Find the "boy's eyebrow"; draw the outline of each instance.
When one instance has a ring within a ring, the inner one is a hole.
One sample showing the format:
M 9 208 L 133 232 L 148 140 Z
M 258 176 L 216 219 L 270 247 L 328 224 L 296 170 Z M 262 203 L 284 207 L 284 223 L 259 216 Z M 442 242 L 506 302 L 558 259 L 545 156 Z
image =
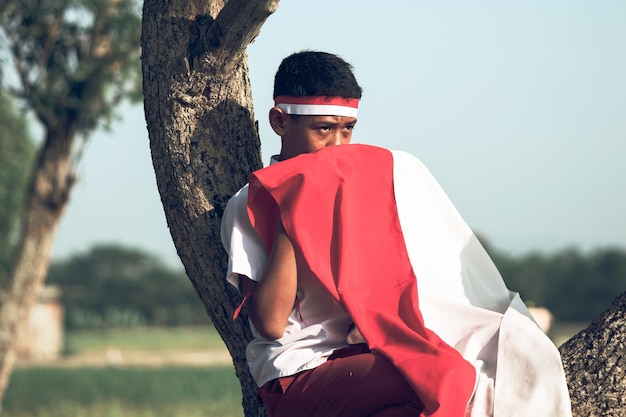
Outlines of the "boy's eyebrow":
M 337 125 L 341 123 L 335 119 L 324 119 L 322 120 L 314 120 L 313 123 L 315 125 Z

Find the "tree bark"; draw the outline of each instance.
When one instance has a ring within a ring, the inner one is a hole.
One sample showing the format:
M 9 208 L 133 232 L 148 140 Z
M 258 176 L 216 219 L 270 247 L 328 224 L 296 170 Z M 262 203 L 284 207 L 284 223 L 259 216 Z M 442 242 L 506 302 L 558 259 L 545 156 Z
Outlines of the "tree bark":
M 68 125 L 60 128 L 48 131 L 46 139 L 32 171 L 21 234 L 12 266 L 11 279 L 3 293 L 0 305 L 0 399 L 4 395 L 14 363 L 16 344 L 23 326 L 27 321 L 28 315 L 36 300 L 47 273 L 55 231 L 59 220 L 67 204 L 74 180 L 71 164 L 71 147 L 74 135 Z
M 252 337 L 245 316 L 234 322 L 231 315 L 241 298 L 225 281 L 227 259 L 220 242 L 219 231 L 221 215 L 230 196 L 246 183 L 250 172 L 261 167 L 260 144 L 254 116 L 245 49 L 265 20 L 277 8 L 278 0 L 232 0 L 228 1 L 144 0 L 142 49 L 144 104 L 154 168 L 161 198 L 173 240 L 187 273 L 232 356 L 236 372 L 242 386 L 243 406 L 246 417 L 266 415 L 256 398 L 256 388 L 246 365 L 245 346 Z M 560 348 L 566 371 L 575 416 L 626 416 L 624 346 L 625 300 L 623 295 L 599 319 Z
M 144 105 L 157 184 L 173 240 L 186 271 L 232 356 L 237 376 L 242 383 L 243 405 L 246 416 L 261 416 L 266 414 L 255 394 L 256 387 L 249 373 L 245 358 L 245 347 L 252 337 L 245 316 L 236 321 L 231 318 L 241 296 L 224 280 L 227 260 L 220 238 L 220 220 L 227 201 L 246 182 L 249 173 L 261 167 L 260 142 L 253 112 L 252 99 L 245 49 L 258 33 L 263 22 L 277 7 L 278 1 L 231 0 L 227 2 L 199 0 L 175 0 L 167 2 L 148 0 L 144 2 L 142 33 L 142 59 L 144 83 Z
M 612 417 L 623 417 L 626 413 L 626 292 L 617 298 L 608 309 L 597 318 L 585 329 L 569 340 L 562 344 L 559 348 L 567 377 L 574 416 L 587 417 L 601 416 Z

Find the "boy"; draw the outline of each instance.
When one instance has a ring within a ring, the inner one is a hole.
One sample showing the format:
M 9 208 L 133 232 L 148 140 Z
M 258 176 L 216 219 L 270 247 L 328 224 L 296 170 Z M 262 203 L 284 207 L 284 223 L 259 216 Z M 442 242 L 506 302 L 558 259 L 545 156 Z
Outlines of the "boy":
M 306 51 L 286 58 L 277 71 L 274 90 L 275 106 L 268 115 L 272 128 L 281 138 L 281 153 L 272 159 L 272 166 L 251 176 L 251 185 L 243 188 L 229 202 L 222 222 L 222 239 L 229 256 L 228 280 L 243 293 L 255 338 L 247 348 L 248 364 L 270 416 L 447 416 L 536 415 L 537 407 L 518 408 L 517 393 L 505 395 L 506 401 L 494 405 L 496 355 L 500 364 L 509 363 L 498 356 L 500 323 L 515 301 L 489 263 L 474 237 L 418 163 L 405 155 L 362 145 L 332 148 L 350 143 L 361 92 L 349 64 L 333 54 Z M 545 415 L 568 416 L 568 403 L 549 392 L 554 408 L 535 395 L 523 399 L 548 411 Z M 527 326 L 529 319 L 513 314 L 511 327 L 518 335 L 530 333 L 529 340 L 546 342 Z M 559 362 L 547 387 L 557 386 L 563 399 L 563 377 Z M 477 265 L 480 277 L 461 275 L 455 270 Z M 407 220 L 407 210 L 422 213 L 419 220 Z M 555 363 L 554 348 L 546 347 L 550 363 Z M 362 283 L 371 293 L 363 296 L 358 286 Z M 529 361 L 520 361 L 523 365 L 510 367 L 514 370 L 524 369 Z M 414 188 L 422 187 L 416 204 Z M 524 306 L 511 309 L 526 314 Z M 366 337 L 361 338 L 354 322 Z M 474 331 L 481 322 L 482 333 Z M 532 378 L 533 387 L 542 387 Z
M 255 337 L 246 350 L 251 373 L 260 387 L 259 393 L 270 415 L 327 416 L 335 415 L 368 416 L 381 409 L 393 408 L 421 410 L 420 401 L 396 369 L 383 356 L 370 352 L 363 344 L 348 346 L 347 337 L 352 321 L 339 304 L 318 284 L 311 280 L 297 284 L 293 248 L 282 227 L 278 226 L 274 247 L 268 260 L 261 242 L 249 222 L 246 210 L 248 186 L 246 186 L 230 200 L 223 221 L 223 232 L 226 248 L 230 255 L 228 281 L 239 287 L 243 295 L 252 294 L 246 306 Z M 357 121 L 354 103 L 361 98 L 361 90 L 348 64 L 335 55 L 319 52 L 302 52 L 285 59 L 276 74 L 274 94 L 277 104 L 269 113 L 270 125 L 281 138 L 281 153 L 271 159 L 273 163 L 329 146 L 349 143 Z M 341 97 L 346 103 L 319 103 L 317 109 L 311 105 L 280 101 L 294 96 L 309 97 Z M 312 396 L 303 388 L 309 380 L 319 380 L 317 389 Z M 415 411 L 404 414 L 379 413 L 375 415 L 416 415 Z M 381 380 L 389 381 L 385 390 L 378 386 Z M 340 105 L 352 102 L 353 108 Z M 355 392 L 355 384 L 364 388 Z

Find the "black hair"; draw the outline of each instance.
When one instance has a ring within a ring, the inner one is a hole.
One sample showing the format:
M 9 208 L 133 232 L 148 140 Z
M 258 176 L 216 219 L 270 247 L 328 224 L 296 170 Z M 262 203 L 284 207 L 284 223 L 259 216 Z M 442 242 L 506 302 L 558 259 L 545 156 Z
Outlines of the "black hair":
M 330 53 L 315 51 L 302 51 L 286 57 L 281 63 L 275 75 L 273 98 L 284 95 L 301 97 L 308 96 L 328 96 L 360 99 L 362 95 L 362 89 L 357 82 L 351 65 L 338 56 Z

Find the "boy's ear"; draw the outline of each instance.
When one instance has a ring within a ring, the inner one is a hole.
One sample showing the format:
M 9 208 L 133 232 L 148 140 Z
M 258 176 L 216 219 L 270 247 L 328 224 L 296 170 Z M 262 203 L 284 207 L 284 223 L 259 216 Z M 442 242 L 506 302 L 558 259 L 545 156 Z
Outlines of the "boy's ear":
M 273 107 L 269 112 L 269 122 L 272 128 L 277 135 L 283 136 L 285 129 L 285 121 L 288 116 L 281 108 Z

